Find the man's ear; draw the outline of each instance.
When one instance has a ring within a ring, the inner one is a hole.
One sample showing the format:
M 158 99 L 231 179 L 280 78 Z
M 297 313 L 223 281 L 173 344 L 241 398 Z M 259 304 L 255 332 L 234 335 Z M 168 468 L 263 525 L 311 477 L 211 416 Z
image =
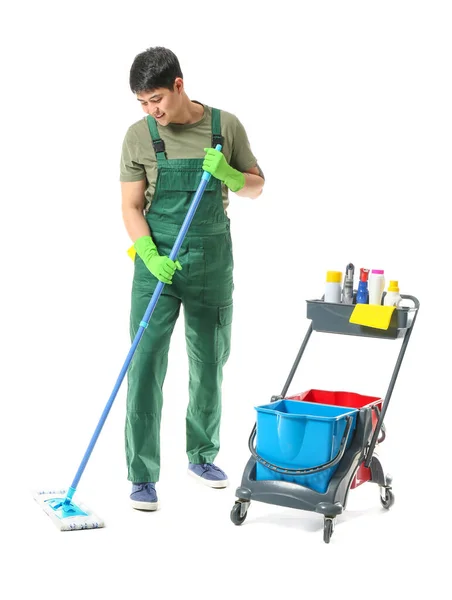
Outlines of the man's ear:
M 179 77 L 178 76 L 175 80 L 173 90 L 178 93 L 180 94 L 182 93 L 184 88 L 183 79 Z

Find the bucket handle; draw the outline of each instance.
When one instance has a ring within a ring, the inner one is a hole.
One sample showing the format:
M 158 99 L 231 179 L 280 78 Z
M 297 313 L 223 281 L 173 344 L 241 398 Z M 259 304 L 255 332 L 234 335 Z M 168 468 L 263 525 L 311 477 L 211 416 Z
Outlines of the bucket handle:
M 254 446 L 254 442 L 256 435 L 256 424 L 254 427 L 249 439 L 249 449 L 253 457 L 260 463 L 267 468 L 281 474 L 296 476 L 317 473 L 332 467 L 339 463 L 345 452 L 346 446 L 350 435 L 353 417 L 349 415 L 346 418 L 347 422 L 337 455 L 330 461 L 319 466 L 301 469 L 288 469 L 272 464 L 261 457 L 256 451 Z

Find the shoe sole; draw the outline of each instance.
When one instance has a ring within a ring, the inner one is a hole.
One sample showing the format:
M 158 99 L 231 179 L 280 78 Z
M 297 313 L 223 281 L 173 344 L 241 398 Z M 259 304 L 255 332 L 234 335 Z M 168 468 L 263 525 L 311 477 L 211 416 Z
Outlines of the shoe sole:
M 137 510 L 148 511 L 156 511 L 158 508 L 158 502 L 143 502 L 131 500 L 131 507 Z
M 198 482 L 208 486 L 209 487 L 213 488 L 220 489 L 228 487 L 229 483 L 228 479 L 224 480 L 216 481 L 208 480 L 196 474 L 190 470 L 188 468 L 187 473 L 198 481 Z

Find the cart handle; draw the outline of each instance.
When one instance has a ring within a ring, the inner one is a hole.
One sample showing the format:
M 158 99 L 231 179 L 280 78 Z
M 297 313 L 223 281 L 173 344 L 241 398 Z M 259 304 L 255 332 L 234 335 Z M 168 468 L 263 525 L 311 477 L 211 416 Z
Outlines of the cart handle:
M 254 440 L 256 436 L 256 424 L 254 427 L 249 439 L 249 448 L 253 457 L 265 467 L 281 474 L 295 476 L 312 474 L 317 473 L 332 467 L 339 463 L 345 452 L 346 447 L 351 431 L 353 419 L 349 414 L 346 418 L 347 422 L 337 455 L 330 461 L 319 466 L 301 469 L 288 469 L 272 464 L 261 457 L 256 451 L 254 444 Z
M 420 304 L 419 300 L 415 297 L 411 295 L 401 294 L 402 301 L 403 300 L 410 300 L 413 302 L 414 306 L 415 309 L 419 309 L 420 305 Z

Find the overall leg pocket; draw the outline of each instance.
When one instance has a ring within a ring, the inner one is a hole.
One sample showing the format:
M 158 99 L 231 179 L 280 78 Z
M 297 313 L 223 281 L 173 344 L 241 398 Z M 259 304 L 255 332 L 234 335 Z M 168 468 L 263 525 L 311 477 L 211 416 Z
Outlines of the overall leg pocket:
M 232 315 L 232 302 L 226 305 L 212 307 L 204 305 L 198 303 L 196 298 L 188 298 L 184 304 L 185 328 L 187 350 L 190 360 L 200 363 L 218 364 L 225 361 L 229 357 L 230 346 Z
M 230 353 L 232 321 L 233 313 L 233 304 L 231 304 L 224 306 L 218 308 L 218 319 L 216 329 L 216 361 L 225 363 L 228 358 Z

